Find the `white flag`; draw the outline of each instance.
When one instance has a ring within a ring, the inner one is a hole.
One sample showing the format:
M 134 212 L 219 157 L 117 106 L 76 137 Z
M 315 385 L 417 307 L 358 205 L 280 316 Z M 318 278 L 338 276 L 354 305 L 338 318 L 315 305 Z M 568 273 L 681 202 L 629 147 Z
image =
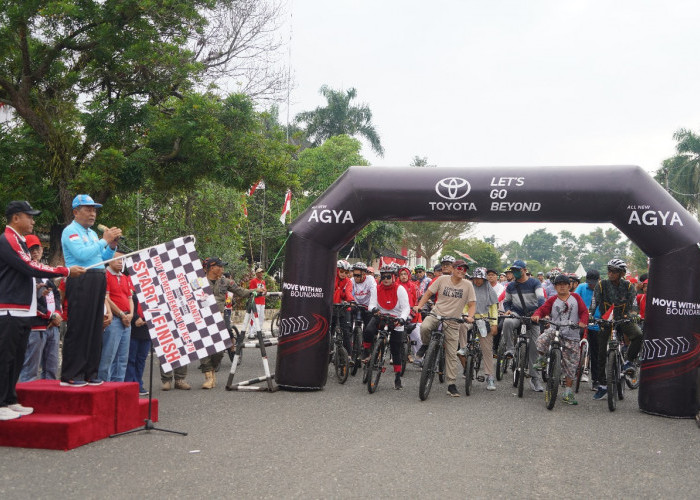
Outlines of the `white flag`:
M 286 193 L 285 199 L 280 218 L 281 224 L 285 224 L 286 219 L 286 215 L 290 213 L 291 211 L 291 200 L 292 194 L 290 189 L 288 189 Z

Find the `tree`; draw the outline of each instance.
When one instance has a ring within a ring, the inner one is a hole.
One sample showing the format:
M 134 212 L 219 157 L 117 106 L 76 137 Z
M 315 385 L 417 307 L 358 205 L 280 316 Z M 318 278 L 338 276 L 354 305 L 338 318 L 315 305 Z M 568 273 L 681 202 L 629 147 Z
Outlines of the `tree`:
M 536 260 L 546 265 L 557 260 L 557 255 L 554 249 L 557 242 L 557 237 L 549 232 L 545 229 L 541 228 L 525 236 L 522 243 L 522 250 L 527 258 Z
M 568 272 L 573 272 L 581 261 L 582 245 L 574 234 L 569 231 L 564 230 L 559 233 L 558 242 L 554 249 L 558 255 L 557 260 L 554 264 Z
M 372 122 L 372 114 L 368 105 L 351 106 L 351 101 L 357 97 L 357 89 L 351 88 L 346 91 L 336 91 L 323 84 L 319 92 L 327 99 L 326 107 L 318 107 L 314 110 L 299 113 L 294 120 L 298 123 L 306 125 L 306 134 L 312 141 L 312 146 L 318 146 L 331 137 L 340 135 L 359 136 L 364 138 L 370 143 L 371 147 L 378 155 L 382 156 L 384 152 L 379 136 Z
M 368 263 L 378 256 L 380 249 L 388 249 L 397 250 L 396 245 L 401 242 L 402 230 L 399 223 L 383 221 L 372 221 L 358 233 L 354 239 L 341 254 L 345 257 L 346 252 L 354 245 L 354 249 L 351 256 L 359 257 L 363 262 Z
M 680 129 L 673 136 L 677 142 L 676 147 L 677 154 L 663 161 L 663 166 L 656 172 L 655 179 L 664 186 L 676 200 L 700 219 L 700 136 L 687 129 Z
M 583 265 L 586 269 L 595 269 L 600 270 L 605 269 L 608 261 L 613 258 L 624 258 L 627 254 L 628 240 L 624 238 L 621 232 L 615 229 L 608 229 L 604 231 L 600 227 L 586 235 L 582 235 L 579 240 L 583 244 L 586 251 L 582 252 L 581 261 Z
M 484 241 L 474 238 L 461 238 L 450 241 L 443 247 L 443 253 L 451 255 L 458 259 L 463 257 L 455 252 L 465 253 L 477 262 L 475 263 L 467 262 L 472 270 L 476 267 L 484 267 L 495 270 L 500 273 L 501 267 L 500 255 L 493 245 Z
M 424 257 L 429 263 L 433 256 L 439 252 L 447 243 L 456 239 L 462 234 L 468 232 L 470 224 L 462 222 L 403 222 L 401 225 L 403 229 L 403 237 L 407 247 L 413 250 L 418 257 Z
M 510 265 L 514 260 L 518 259 L 522 259 L 524 256 L 523 250 L 521 245 L 518 241 L 512 240 L 505 244 L 498 246 L 497 249 L 502 255 L 507 265 L 506 267 Z
M 629 255 L 627 259 L 628 265 L 628 269 L 634 273 L 640 275 L 648 272 L 649 262 L 649 258 L 635 243 L 630 243 Z

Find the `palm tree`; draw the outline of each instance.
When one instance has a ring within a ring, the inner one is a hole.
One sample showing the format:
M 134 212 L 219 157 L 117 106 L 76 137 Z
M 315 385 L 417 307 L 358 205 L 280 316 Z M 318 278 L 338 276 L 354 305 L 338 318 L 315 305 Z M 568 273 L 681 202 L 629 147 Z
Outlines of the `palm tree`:
M 306 133 L 313 146 L 318 146 L 330 137 L 345 134 L 351 136 L 359 135 L 364 138 L 370 143 L 371 147 L 378 155 L 383 156 L 384 150 L 376 130 L 371 122 L 372 114 L 368 106 L 364 104 L 352 107 L 351 102 L 357 95 L 356 89 L 352 88 L 344 92 L 331 89 L 327 85 L 323 85 L 319 91 L 327 99 L 327 105 L 323 107 L 318 107 L 313 111 L 300 112 L 295 119 L 296 123 L 306 123 Z
M 662 167 L 657 171 L 655 178 L 669 191 L 672 196 L 691 212 L 695 212 L 696 216 L 700 219 L 700 137 L 688 129 L 680 129 L 673 136 L 677 142 L 676 149 L 678 154 L 665 160 Z

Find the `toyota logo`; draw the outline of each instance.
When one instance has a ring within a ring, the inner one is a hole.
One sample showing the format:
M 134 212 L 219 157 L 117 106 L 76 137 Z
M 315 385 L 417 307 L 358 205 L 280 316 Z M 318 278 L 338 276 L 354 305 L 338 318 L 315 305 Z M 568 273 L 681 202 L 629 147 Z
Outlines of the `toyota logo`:
M 442 198 L 450 200 L 458 200 L 467 196 L 472 188 L 466 179 L 455 177 L 449 177 L 441 180 L 436 183 L 435 188 L 436 193 Z

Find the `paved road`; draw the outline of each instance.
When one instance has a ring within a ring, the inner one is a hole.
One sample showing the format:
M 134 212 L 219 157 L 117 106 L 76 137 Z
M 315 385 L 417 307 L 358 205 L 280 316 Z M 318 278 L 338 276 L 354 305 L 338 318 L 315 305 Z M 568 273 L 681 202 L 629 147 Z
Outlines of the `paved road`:
M 589 389 L 581 394 L 577 408 L 558 403 L 553 411 L 545 410 L 543 395 L 527 391 L 523 400 L 514 396 L 511 385 L 503 381 L 493 393 L 478 382 L 472 397 L 447 398 L 444 385 L 436 384 L 428 401 L 418 400 L 419 369 L 410 366 L 405 377 L 405 390 L 394 391 L 390 373 L 381 380 L 377 393 L 370 395 L 357 377 L 340 386 L 331 375 L 323 392 L 238 393 L 225 391 L 222 384 L 230 365 L 227 358 L 218 377 L 221 387 L 211 391 L 199 390 L 202 376 L 192 368 L 188 377 L 194 388 L 190 391 L 153 392 L 160 401 L 160 427 L 189 432 L 186 437 L 152 431 L 93 443 L 68 452 L 3 448 L 0 463 L 0 498 L 115 498 L 196 497 L 274 498 L 423 497 L 427 498 L 504 497 L 654 497 L 697 498 L 700 479 L 700 431 L 693 421 L 653 417 L 638 411 L 634 392 L 611 414 L 604 402 L 593 402 Z M 254 377 L 263 374 L 258 352 L 248 349 L 235 380 Z M 274 347 L 270 359 L 274 370 Z

